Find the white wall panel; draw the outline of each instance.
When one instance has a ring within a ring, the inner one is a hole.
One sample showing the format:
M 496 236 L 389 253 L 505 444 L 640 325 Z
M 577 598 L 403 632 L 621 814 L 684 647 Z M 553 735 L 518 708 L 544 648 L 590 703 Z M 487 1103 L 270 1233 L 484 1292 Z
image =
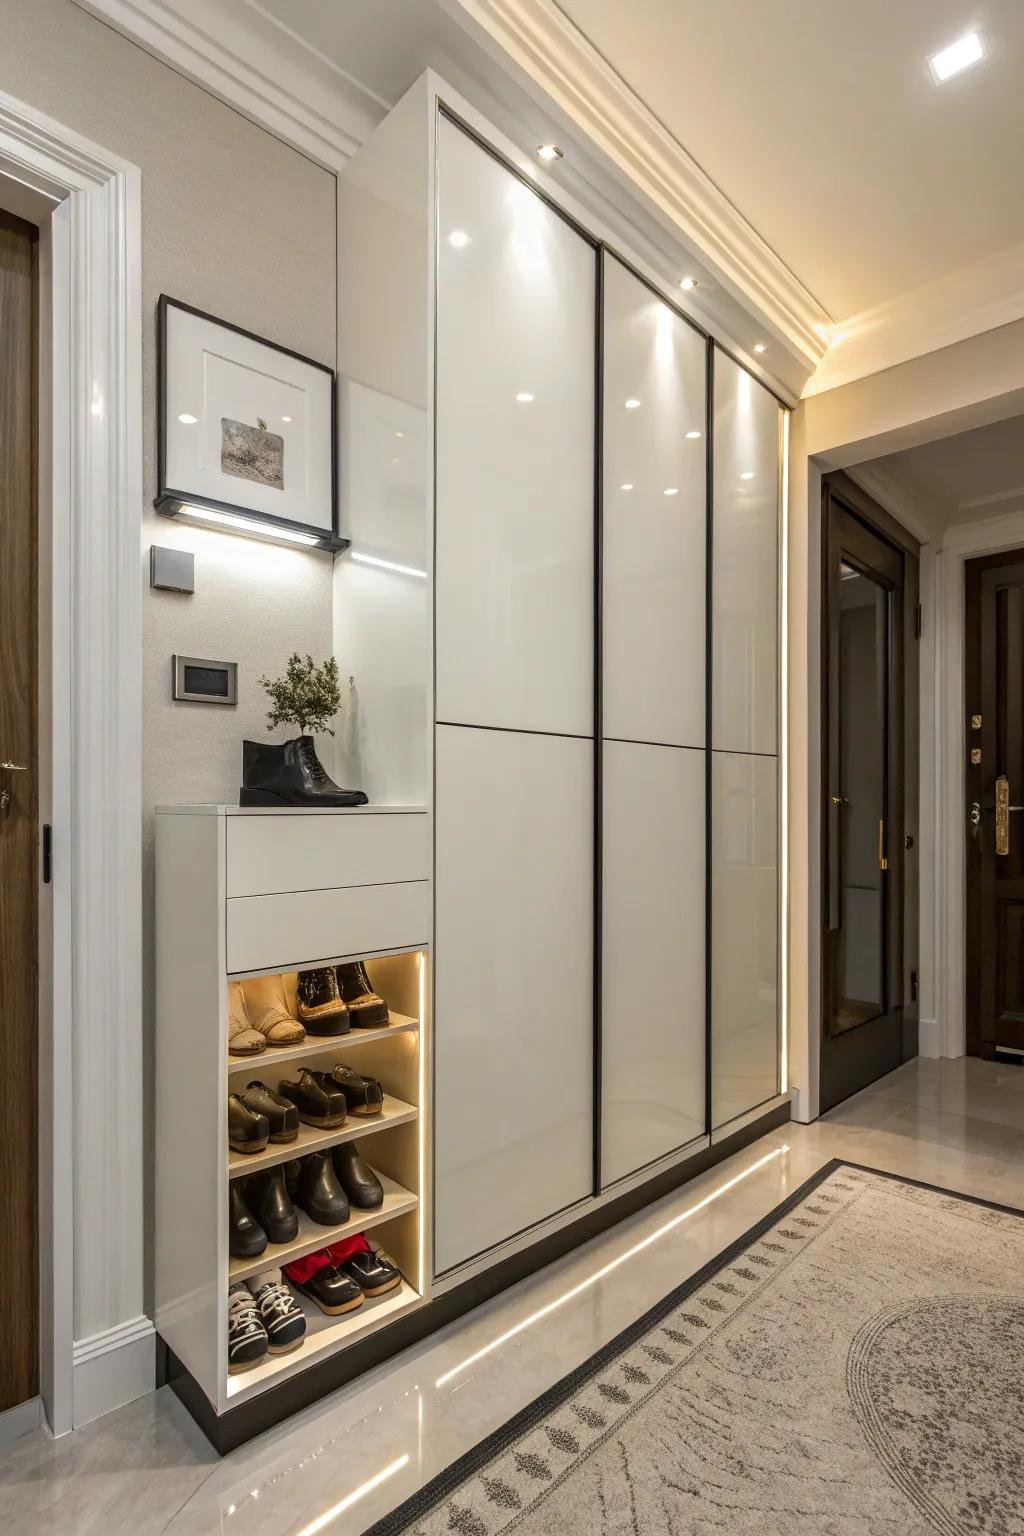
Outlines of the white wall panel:
M 444 118 L 439 130 L 436 483 L 436 719 L 584 735 L 593 731 L 594 318 L 596 253 L 524 183 Z
M 705 1131 L 705 752 L 699 750 L 606 741 L 603 748 L 602 1067 L 602 1181 L 604 1186 L 671 1152 Z
M 705 740 L 706 344 L 703 338 L 616 259 L 605 260 L 603 608 L 603 726 L 604 736 L 701 748 Z
M 717 348 L 714 355 L 713 533 L 713 746 L 718 750 L 774 753 L 777 749 L 777 633 L 780 407 L 773 396 Z
M 435 1264 L 439 1273 L 591 1193 L 593 1126 L 593 921 L 592 912 L 593 750 L 591 742 L 502 731 L 438 726 L 436 738 L 435 1110 Z
M 714 752 L 712 756 L 712 1039 L 712 1127 L 717 1127 L 778 1092 L 777 958 L 778 954 L 777 761 L 772 757 Z

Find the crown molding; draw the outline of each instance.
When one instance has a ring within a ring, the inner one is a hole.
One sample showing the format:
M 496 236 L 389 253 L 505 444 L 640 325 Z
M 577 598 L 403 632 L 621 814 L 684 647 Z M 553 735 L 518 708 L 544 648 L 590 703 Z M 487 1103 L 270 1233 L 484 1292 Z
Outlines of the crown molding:
M 1024 318 L 1024 243 L 1020 243 L 941 277 L 838 324 L 832 330 L 832 345 L 803 389 L 803 398 L 819 394 Z
M 552 0 L 440 0 L 446 11 L 466 26 L 466 18 L 544 92 L 570 128 L 577 129 L 622 176 L 671 232 L 682 239 L 717 281 L 748 308 L 754 308 L 778 340 L 807 367 L 814 369 L 827 349 L 822 333 L 832 325 L 829 315 L 666 128 Z
M 390 106 L 265 11 L 253 0 L 74 0 L 80 6 L 327 169 L 337 172 L 384 116 Z
M 922 544 L 935 544 L 940 538 L 942 520 L 933 508 L 926 504 L 895 470 L 887 466 L 869 463 L 849 467 L 844 471 L 862 490 L 876 501 L 917 540 Z

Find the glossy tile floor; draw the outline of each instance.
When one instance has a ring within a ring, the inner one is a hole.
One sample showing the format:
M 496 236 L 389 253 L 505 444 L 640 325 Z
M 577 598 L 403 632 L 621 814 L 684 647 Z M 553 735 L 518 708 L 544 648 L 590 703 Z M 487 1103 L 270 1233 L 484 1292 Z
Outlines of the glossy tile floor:
M 38 1431 L 0 1453 L 0 1502 L 5 1532 L 116 1536 L 214 1536 L 345 1536 L 359 1532 L 574 1367 L 744 1231 L 831 1157 L 841 1157 L 1024 1208 L 1024 1070 L 965 1059 L 911 1062 L 811 1126 L 788 1125 L 366 1378 L 220 1461 L 167 1388 L 57 1442 Z

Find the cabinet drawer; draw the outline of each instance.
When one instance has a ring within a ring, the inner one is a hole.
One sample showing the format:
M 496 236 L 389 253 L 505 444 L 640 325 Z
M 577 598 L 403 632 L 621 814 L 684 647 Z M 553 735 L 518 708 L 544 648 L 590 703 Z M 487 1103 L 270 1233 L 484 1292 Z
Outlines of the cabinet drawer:
M 227 968 L 230 973 L 272 968 L 291 969 L 336 957 L 426 944 L 429 937 L 429 882 L 418 882 L 231 898 L 226 901 L 226 939 Z
M 418 812 L 370 813 L 353 814 L 269 815 L 234 816 L 227 818 L 226 891 L 230 898 L 429 879 L 429 817 Z

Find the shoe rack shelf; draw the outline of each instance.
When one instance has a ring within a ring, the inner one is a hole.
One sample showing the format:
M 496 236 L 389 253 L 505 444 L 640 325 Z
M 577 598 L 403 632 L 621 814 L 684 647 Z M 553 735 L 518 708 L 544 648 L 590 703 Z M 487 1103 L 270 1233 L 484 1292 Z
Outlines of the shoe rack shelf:
M 430 1238 L 426 1086 L 430 1080 L 429 970 L 431 929 L 429 817 L 420 807 L 366 807 L 326 812 L 182 806 L 159 808 L 156 819 L 156 949 L 155 1282 L 157 1331 L 172 1353 L 171 1382 L 214 1437 L 244 1409 L 272 1420 L 288 1409 L 256 1406 L 263 1394 L 425 1304 L 429 1296 Z M 362 1232 L 371 1232 L 403 1274 L 401 1287 L 339 1316 L 324 1315 L 310 1299 L 294 1293 L 307 1318 L 307 1336 L 298 1350 L 267 1357 L 252 1369 L 231 1376 L 227 1364 L 228 1286 Z M 300 1211 L 296 1240 L 267 1246 L 255 1259 L 234 1258 L 229 1251 L 228 1191 L 232 1180 L 344 1142 L 355 1142 L 385 1187 L 383 1204 L 371 1212 L 353 1209 L 346 1224 L 322 1227 Z M 389 1004 L 390 1024 L 268 1049 L 251 1056 L 231 1056 L 227 1038 L 229 986 L 248 976 L 281 974 L 290 1011 L 297 971 L 351 959 L 365 960 L 372 984 Z M 382 1082 L 385 1103 L 379 1116 L 350 1116 L 336 1129 L 301 1126 L 297 1140 L 247 1155 L 228 1149 L 227 1095 L 258 1079 L 273 1089 L 304 1066 L 326 1070 L 344 1062 Z
M 283 1265 L 345 1238 L 367 1231 L 388 1220 L 414 1210 L 418 1204 L 418 1196 L 375 1169 L 384 1190 L 383 1204 L 375 1210 L 357 1211 L 354 1207 L 348 1222 L 330 1228 L 316 1223 L 302 1211 L 298 1210 L 299 1234 L 293 1241 L 281 1244 L 269 1243 L 264 1253 L 254 1259 L 230 1258 L 228 1272 L 229 1284 L 260 1273 L 269 1267 Z
M 348 1116 L 342 1126 L 324 1130 L 301 1124 L 297 1140 L 287 1143 L 268 1143 L 266 1149 L 258 1153 L 240 1153 L 230 1150 L 228 1160 L 228 1174 L 231 1179 L 254 1173 L 304 1155 L 352 1140 L 363 1141 L 370 1137 L 417 1118 L 418 1108 L 385 1092 L 381 1114 L 370 1117 Z

